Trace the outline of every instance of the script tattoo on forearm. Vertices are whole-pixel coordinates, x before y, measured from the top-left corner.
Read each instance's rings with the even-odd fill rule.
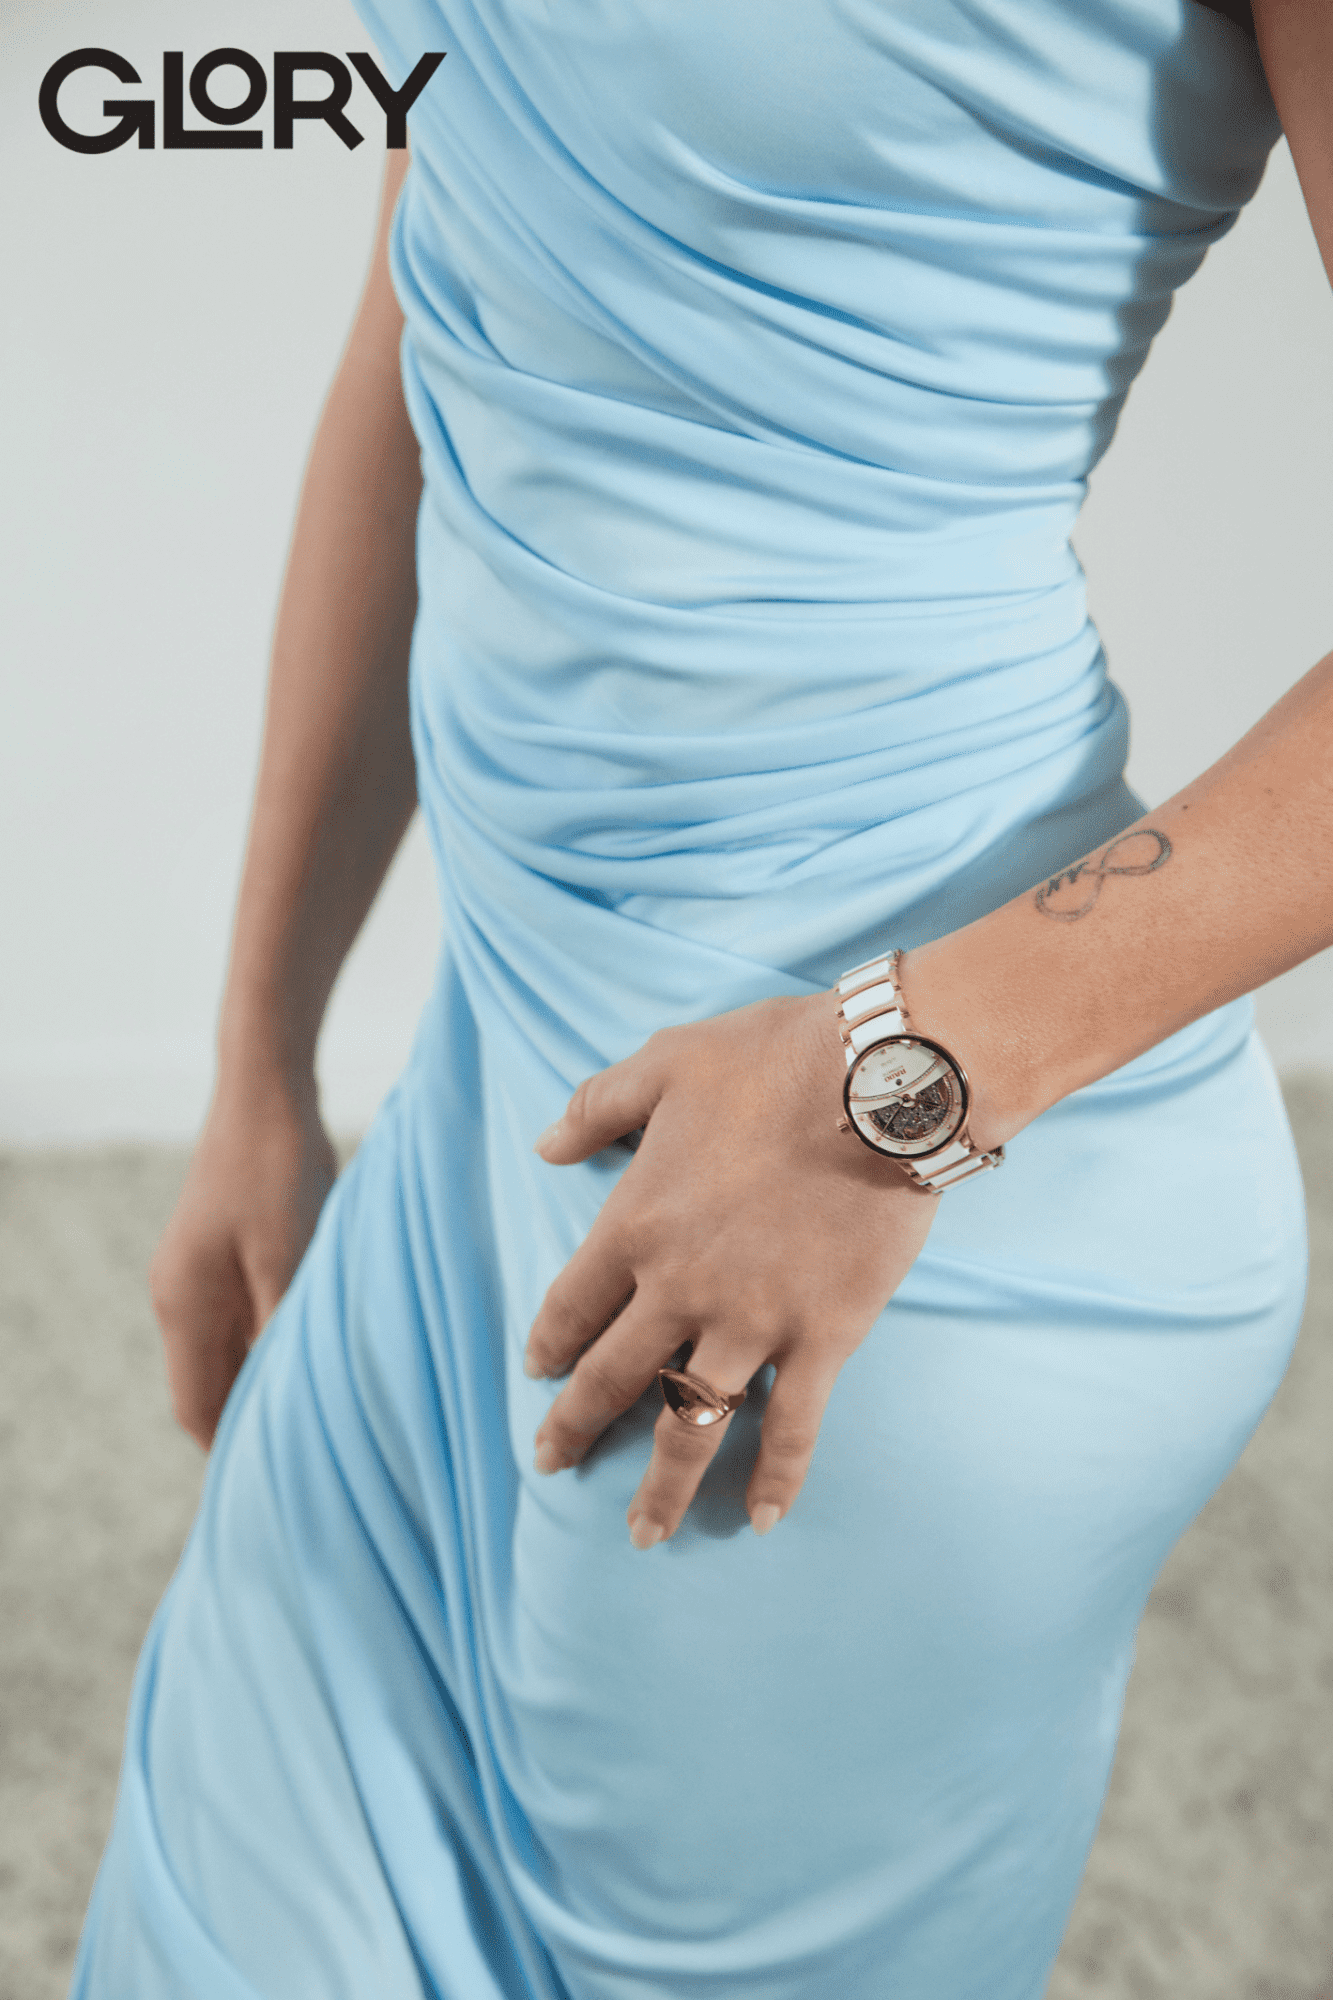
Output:
[[[1035,906],[1046,916],[1062,921],[1076,921],[1094,908],[1107,876],[1142,876],[1159,868],[1171,857],[1172,847],[1165,835],[1153,829],[1138,829],[1115,838],[1098,857],[1082,861],[1056,875],[1034,893]]]

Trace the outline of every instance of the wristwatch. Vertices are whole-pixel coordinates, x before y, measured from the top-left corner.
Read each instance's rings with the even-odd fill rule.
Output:
[[[917,1032],[910,1022],[898,982],[901,953],[896,950],[851,969],[837,982],[840,999],[837,1015],[847,1063],[844,1091],[845,1116],[838,1121],[839,1131],[853,1131],[871,1149],[896,1161],[916,1184],[937,1191],[1002,1164],[1003,1145],[982,1152],[967,1131],[971,1089],[960,1061],[943,1045]]]

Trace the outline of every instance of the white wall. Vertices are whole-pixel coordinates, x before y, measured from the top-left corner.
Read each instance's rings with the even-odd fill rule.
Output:
[[[267,60],[275,45],[345,51],[369,44],[343,0],[3,0],[0,28],[0,164],[5,292],[0,321],[1,544],[6,578],[0,610],[0,1141],[18,1144],[189,1135],[207,1099],[213,1025],[260,723],[266,648],[300,468],[363,274],[383,153],[380,116],[358,83],[366,144],[349,154],[323,126],[298,127],[293,152],[70,154],[47,137],[35,112],[39,80],[56,56],[85,43],[118,49],[158,96],[162,49],[239,45]],[[1328,582],[1333,500],[1333,308],[1284,151],[1252,209],[1179,303],[1094,487],[1078,540],[1115,671],[1135,710],[1132,780],[1155,802],[1212,759],[1333,642]],[[415,829],[336,990],[320,1056],[327,1109],[339,1129],[361,1124],[400,1065],[431,973],[438,932],[427,855]],[[1263,995],[1264,1028],[1280,1064],[1333,1066],[1333,953]],[[62,103],[92,124],[109,80],[72,81]]]

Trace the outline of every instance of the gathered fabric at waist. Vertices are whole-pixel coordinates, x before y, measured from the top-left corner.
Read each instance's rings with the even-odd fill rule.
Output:
[[[1113,836],[1143,810],[1123,781],[1128,719],[1086,610],[1081,574],[1016,590],[865,604],[740,605],[686,609],[623,599],[554,571],[505,535],[463,534],[429,487],[419,529],[420,608],[413,650],[412,693],[419,790],[448,899],[460,899],[482,934],[493,934],[502,909],[549,935],[576,920],[552,907],[554,893],[646,923],[666,938],[693,939],[819,983],[887,933],[906,946],[957,928]]]
[[[419,614],[413,661],[418,703],[434,739],[449,751],[449,789],[479,823],[509,824],[522,797],[524,824],[542,845],[614,853],[614,828],[656,822],[672,845],[690,825],[721,826],[772,806],[827,819],[826,800],[892,775],[905,811],[1104,729],[1121,707],[1087,611],[1082,573],[1066,545],[1059,560],[1036,563],[1003,591],[960,553],[950,595],[884,593],[878,600],[847,600],[830,570],[826,597],[677,605],[612,592],[548,564],[483,515],[459,482],[431,479],[423,501],[418,532]],[[834,812],[841,828],[864,816],[858,806]],[[1104,757],[1081,789],[1091,789],[1110,773]],[[910,574],[915,553],[909,536],[898,558]],[[631,836],[627,850],[638,860],[652,844]]]

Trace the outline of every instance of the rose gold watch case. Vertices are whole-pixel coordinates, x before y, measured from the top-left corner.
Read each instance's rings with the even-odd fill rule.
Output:
[[[905,1166],[915,1166],[957,1142],[971,1143],[967,1129],[971,1098],[969,1082],[963,1066],[952,1052],[928,1036],[914,1033],[890,1036],[868,1045],[847,1070],[843,1088],[844,1123],[869,1150]],[[850,1098],[852,1082],[864,1061],[874,1053],[890,1046],[916,1046],[928,1048],[945,1061],[958,1079],[962,1116],[932,1147],[908,1153],[888,1145],[878,1144],[863,1132],[852,1113]]]

